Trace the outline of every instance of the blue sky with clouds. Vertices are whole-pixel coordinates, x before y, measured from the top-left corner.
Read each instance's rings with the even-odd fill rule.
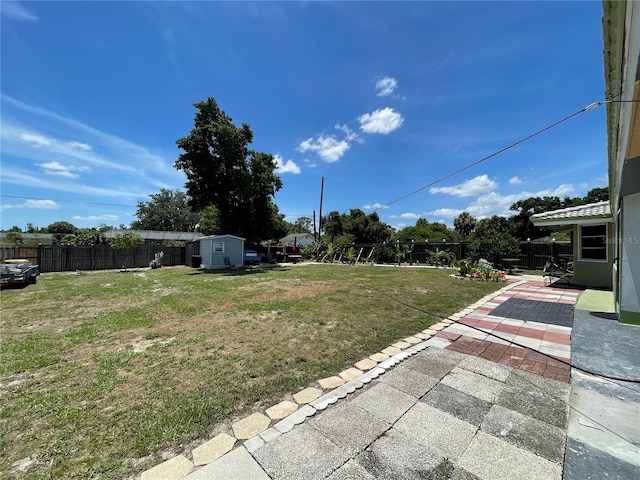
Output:
[[[413,224],[420,217],[449,224],[464,209],[479,218],[495,214],[508,215],[512,202],[535,195],[583,196],[591,188],[606,185],[605,107],[584,113],[538,137],[454,177],[385,208],[391,202],[603,98],[601,2],[257,2],[1,2],[1,228],[29,223],[42,227],[60,219],[82,227],[128,224],[135,219],[136,204],[162,188],[183,189],[185,176],[171,166],[180,153],[174,143],[193,127],[194,103],[212,95],[236,124],[247,122],[255,132],[253,148],[275,154],[284,186],[274,200],[290,221],[319,209],[321,177],[325,178],[324,212],[360,208],[369,213],[376,209],[382,220],[396,227]]]

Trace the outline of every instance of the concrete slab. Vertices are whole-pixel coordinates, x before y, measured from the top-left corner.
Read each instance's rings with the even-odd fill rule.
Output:
[[[453,461],[466,449],[477,431],[477,427],[440,410],[418,401],[394,426],[394,428],[409,436],[432,451]]]
[[[305,423],[291,431],[266,444],[254,454],[258,463],[273,480],[313,480],[327,476],[346,462],[349,458],[349,454],[341,449],[315,429]]]
[[[592,447],[573,438],[568,438],[567,443],[567,453],[564,465],[564,480],[599,480],[603,479],[620,480],[636,479],[640,478],[640,467],[626,462],[610,455],[596,448]]]
[[[253,453],[263,446],[266,442],[264,440],[260,435],[257,435],[249,439],[244,442],[243,446],[249,453]]]
[[[507,386],[502,391],[497,401],[497,404],[509,409],[531,417],[546,423],[562,429],[566,429],[568,420],[569,407],[561,400],[548,396],[541,392],[532,392],[523,390],[517,387]]]
[[[344,379],[338,376],[332,376],[319,380],[319,383],[322,388],[326,390],[330,390],[335,388],[345,383]]]
[[[287,416],[292,413],[298,409],[298,404],[294,402],[288,401],[284,401],[265,410],[265,412],[270,419],[275,420],[279,420]]]
[[[350,460],[345,464],[337,470],[330,475],[326,480],[375,480],[374,476],[367,472],[367,470],[354,460]]]
[[[412,345],[420,343],[422,340],[416,336],[411,336],[403,339],[403,341]]]
[[[480,480],[480,478],[472,474],[458,465],[450,475],[449,480]]]
[[[430,339],[433,335],[434,334],[428,334],[420,332],[415,335],[415,337],[419,339],[426,340]]]
[[[187,476],[185,480],[211,480],[215,479],[236,480],[270,480],[269,477],[244,447],[239,447],[223,456],[199,470]]]
[[[351,402],[340,402],[309,421],[309,425],[316,429],[332,442],[340,448],[342,452],[346,452],[351,456],[356,455],[362,451],[377,438],[390,428],[390,424],[378,418],[371,413],[355,405]]]
[[[233,447],[237,439],[229,435],[223,433],[216,436],[207,442],[193,450],[192,454],[195,466],[205,465],[211,462],[229,452]]]
[[[434,378],[441,378],[448,374],[456,365],[458,362],[447,361],[447,359],[433,354],[426,354],[433,349],[429,349],[416,355],[410,359],[404,362],[403,366],[407,368]],[[440,350],[443,354],[448,350]]]
[[[445,338],[441,337],[432,337],[431,339],[427,340],[428,345],[431,347],[435,347],[439,349],[443,349],[447,347],[447,346],[451,344],[451,341]]]
[[[402,351],[401,349],[396,347],[391,346],[382,350],[382,353],[385,354],[390,355],[388,356],[394,355],[401,352]]]
[[[271,427],[266,430],[260,434],[258,435],[267,443],[274,440],[279,437],[282,433],[275,429],[276,428]]]
[[[505,384],[492,379],[469,371],[461,368],[456,367],[446,376],[441,381],[443,384],[456,389],[490,403],[495,403],[504,387]]]
[[[303,406],[297,410],[274,425],[274,429],[281,433],[285,433],[291,430],[297,425],[302,423],[309,417],[315,414],[317,410],[310,404],[308,404]]]
[[[486,417],[481,427],[482,431],[534,453],[554,463],[562,464],[566,436],[564,430],[498,405],[494,405]]]
[[[562,474],[561,466],[484,432],[478,432],[458,461],[458,465],[483,480],[562,480]]]
[[[615,458],[640,467],[640,450],[638,438],[640,434],[638,408],[638,404],[629,404],[623,401],[616,402],[615,399],[604,397],[594,392],[590,395],[583,392],[577,398],[572,391],[570,405],[577,409],[572,409],[569,416],[569,424],[568,435],[572,438],[591,447],[596,448]],[[587,405],[588,401],[603,401],[601,405]],[[630,410],[626,416],[623,410],[626,405]]]
[[[431,450],[395,429],[391,429],[378,439],[365,451],[356,458],[357,463],[364,467],[366,471],[372,474],[374,478],[391,480],[448,479],[450,474],[453,470],[453,464]]]
[[[183,455],[179,455],[156,466],[146,471],[141,474],[141,480],[177,480],[182,478],[190,472],[195,465]]]
[[[369,358],[366,358],[356,363],[354,366],[361,371],[365,371],[369,370],[377,365],[378,362],[375,361]]]
[[[306,404],[318,398],[322,395],[322,390],[313,387],[309,387],[293,395],[294,401],[300,405]]]
[[[377,417],[390,424],[394,423],[408,410],[416,403],[416,398],[409,395],[384,383],[379,383],[352,400],[353,404],[371,413]]]
[[[437,408],[479,428],[485,417],[492,407],[492,404],[483,400],[440,383],[428,392],[421,400],[428,405]]]
[[[587,289],[580,296],[575,307],[577,309],[597,312],[612,313],[616,313],[615,308],[614,295],[612,291],[603,291]]]
[[[368,358],[378,363],[383,361],[389,358],[391,356],[385,353],[377,353],[372,355]]]
[[[569,397],[570,388],[569,384],[520,370],[513,369],[505,382],[506,385],[515,386],[527,392],[542,393],[548,396],[567,402]]]
[[[496,380],[503,382],[506,380],[511,372],[511,369],[500,364],[481,358],[473,356],[467,356],[457,365],[459,367],[472,372],[477,373]]]
[[[622,324],[595,316],[589,312],[581,310],[576,310],[572,335],[572,364],[588,371],[595,373],[624,378],[639,380],[640,374],[638,369],[640,365],[640,327]]]
[[[247,439],[262,432],[268,428],[271,420],[265,415],[257,412],[233,424],[232,428],[234,435],[237,439]]]
[[[416,398],[420,398],[430,390],[434,386],[438,383],[438,379],[410,369],[403,366],[399,366],[379,377],[379,382],[384,383]]]
[[[352,367],[340,373],[339,376],[346,382],[352,381],[352,380],[356,379],[364,373],[362,370],[355,368]]]

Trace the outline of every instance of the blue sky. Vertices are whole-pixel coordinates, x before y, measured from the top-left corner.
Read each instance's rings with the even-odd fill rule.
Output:
[[[180,153],[174,142],[193,128],[194,102],[213,96],[235,123],[248,122],[254,133],[253,148],[276,155],[284,186],[274,199],[289,221],[318,212],[321,177],[325,177],[324,213],[355,208],[378,212],[382,220],[398,228],[414,224],[418,217],[450,224],[463,209],[480,218],[495,214],[508,215],[512,202],[535,195],[584,196],[589,189],[607,185],[605,107],[584,113],[542,135],[465,172],[385,208],[380,208],[604,97],[600,2],[404,2],[1,2],[1,228],[32,223],[40,228],[60,219],[81,227],[128,224],[135,219],[136,204],[163,188],[184,189],[185,175],[171,167]]]

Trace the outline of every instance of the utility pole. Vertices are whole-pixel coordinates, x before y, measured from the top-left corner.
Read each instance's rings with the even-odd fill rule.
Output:
[[[321,234],[322,220],[322,211],[323,199],[324,181],[324,177],[322,177],[321,186],[320,200],[319,219],[318,233],[319,239]]]

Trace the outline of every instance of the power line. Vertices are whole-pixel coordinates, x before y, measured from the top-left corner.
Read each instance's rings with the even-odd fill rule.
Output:
[[[386,208],[407,198],[463,172],[488,160],[545,132],[552,129],[561,124],[587,111],[593,110],[604,103],[635,103],[639,100],[615,100],[611,98],[594,102],[587,106],[537,131],[499,150],[459,169],[447,175],[417,189],[392,201],[378,207],[373,212]]]

